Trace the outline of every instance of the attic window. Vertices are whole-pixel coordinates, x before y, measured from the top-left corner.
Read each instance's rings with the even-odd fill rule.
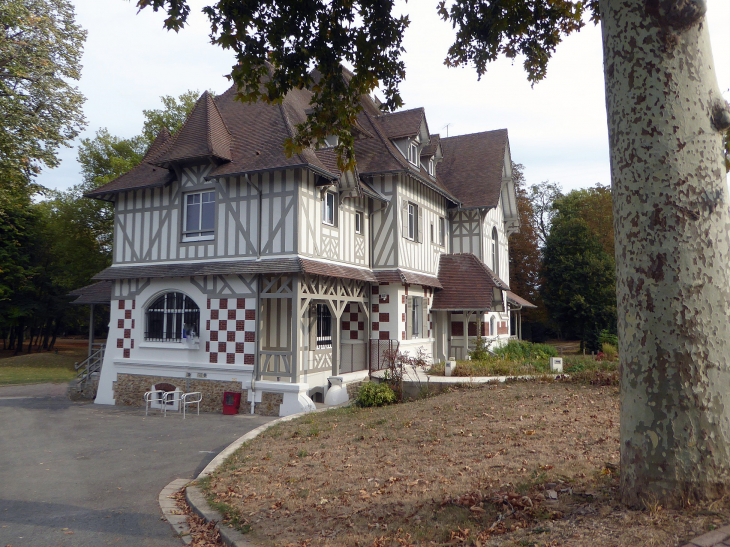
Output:
[[[337,146],[339,142],[339,140],[338,136],[334,135],[328,135],[328,136],[324,138],[322,147],[325,148],[331,148]]]
[[[408,158],[409,162],[414,165],[418,165],[419,159],[419,152],[417,143],[413,142],[409,144]]]
[[[435,162],[433,157],[430,157],[427,163],[427,170],[429,175],[434,176],[435,176]]]

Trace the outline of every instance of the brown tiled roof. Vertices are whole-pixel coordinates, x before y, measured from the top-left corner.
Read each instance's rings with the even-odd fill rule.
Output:
[[[508,287],[480,260],[474,254],[441,254],[438,278],[442,285],[443,290],[435,292],[433,302],[432,309],[439,310],[479,310],[490,311],[493,303],[493,288],[497,287],[506,291]]]
[[[443,183],[462,203],[464,208],[479,207],[494,207],[498,205],[501,191],[503,165],[508,139],[507,129],[498,130],[440,139],[444,157],[437,167],[437,174]]]
[[[379,283],[398,283],[420,285],[430,287],[443,288],[439,280],[434,276],[406,271],[401,269],[395,269],[393,270],[379,270],[374,272],[376,278]]]
[[[427,185],[446,197],[454,203],[460,202],[442,183],[438,177],[434,180],[426,171],[419,166],[412,165],[388,138],[380,125],[380,117],[374,117],[364,111],[358,119],[360,124],[376,136],[372,139],[360,139],[355,141],[355,154],[359,173],[365,175],[372,175],[387,172],[407,172],[419,179]]]
[[[421,156],[430,156],[434,155],[436,151],[441,140],[439,134],[430,135],[430,143],[424,147],[421,151]]]
[[[537,306],[524,299],[511,291],[507,291],[506,293],[508,301],[524,308],[537,308]]]
[[[104,270],[93,278],[102,280],[148,278],[181,277],[216,275],[273,273],[298,273],[302,272],[319,275],[366,281],[373,283],[377,281],[371,270],[344,265],[323,262],[301,258],[279,258],[275,259],[228,261],[200,261],[187,263],[143,265],[139,266],[113,266]]]
[[[391,113],[383,114],[377,117],[377,121],[383,130],[385,135],[391,139],[414,136],[418,134],[425,115],[425,110],[422,107],[413,109]]]
[[[175,180],[175,176],[168,170],[148,163],[152,159],[156,157],[169,143],[171,137],[168,129],[163,129],[157,136],[140,163],[129,171],[106,184],[92,191],[85,193],[86,197],[103,198],[107,195],[123,190],[162,186]]]
[[[172,162],[207,158],[215,158],[226,161],[231,161],[231,135],[217,107],[213,96],[206,90],[199,99],[182,127],[175,135],[172,140],[157,157],[148,159],[150,163],[168,167]]]
[[[359,280],[374,283],[378,282],[370,269],[363,269],[337,264],[321,262],[302,258],[300,258],[301,267],[303,272],[314,275],[321,275],[325,276]]]
[[[170,264],[158,264],[135,266],[111,266],[93,277],[101,280],[147,278],[180,277],[215,275],[268,273],[293,273],[301,271],[301,267],[297,258],[290,258],[282,259],[227,261],[204,261]]]
[[[310,91],[294,89],[286,96],[281,104],[247,103],[235,100],[237,89],[233,86],[213,100],[209,93],[203,94],[178,134],[152,146],[141,164],[106,185],[86,194],[89,197],[102,197],[122,190],[162,186],[175,180],[175,175],[166,169],[156,166],[157,162],[168,162],[182,156],[191,156],[200,152],[210,152],[210,156],[230,160],[220,165],[211,173],[211,177],[240,173],[254,172],[294,167],[310,166],[336,179],[336,174],[330,174],[313,150],[305,150],[288,158],[283,148],[285,139],[293,135],[295,125],[304,121],[311,96]]]
[[[86,304],[107,304],[111,301],[112,287],[112,283],[109,281],[100,281],[80,288],[70,292],[69,295],[78,297],[70,303],[77,304],[81,305]]]

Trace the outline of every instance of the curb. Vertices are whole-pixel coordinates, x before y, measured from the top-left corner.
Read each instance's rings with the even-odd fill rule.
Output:
[[[340,405],[330,406],[307,412],[303,412],[275,419],[254,429],[240,437],[225,448],[211,461],[195,479],[176,479],[166,486],[159,495],[159,502],[163,514],[180,538],[187,544],[191,543],[192,539],[189,535],[189,528],[183,515],[179,515],[173,512],[177,510],[176,505],[170,500],[170,496],[178,490],[196,480],[209,476],[229,457],[246,442],[255,438],[268,429],[278,424],[293,420],[309,414],[322,412],[347,405],[350,402]],[[209,522],[213,521],[225,545],[229,547],[256,547],[247,540],[241,532],[227,526],[221,527],[220,523],[223,519],[222,515],[211,508],[199,488],[195,486],[187,486],[186,491],[186,501],[197,515]]]
[[[728,525],[712,531],[695,538],[682,547],[724,547],[730,544],[727,540],[730,538],[730,525]]]
[[[229,547],[255,547],[245,537],[240,531],[228,526],[220,526],[224,516],[210,508],[201,490],[196,486],[188,486],[186,489],[186,501],[197,515],[209,522],[215,522],[215,527],[218,531],[224,544]]]
[[[177,506],[172,497],[175,493],[190,482],[188,479],[175,479],[166,486],[159,494],[158,501],[164,517],[172,527],[178,537],[186,544],[190,544],[192,540],[186,517],[184,514],[180,514]]]

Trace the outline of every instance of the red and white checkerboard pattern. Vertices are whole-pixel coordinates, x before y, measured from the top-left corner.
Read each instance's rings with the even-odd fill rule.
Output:
[[[221,299],[207,299],[207,307],[210,312],[210,319],[206,321],[206,329],[210,338],[206,343],[206,351],[209,355],[209,363],[241,364],[254,365],[256,325],[256,298],[221,298]]]
[[[122,350],[123,358],[131,358],[131,349],[134,349],[134,339],[132,333],[135,327],[135,321],[132,317],[132,312],[135,308],[135,299],[129,300],[118,300],[118,307],[120,318],[117,319],[117,327],[120,337],[117,338],[117,348]]]
[[[372,320],[371,329],[374,337],[384,340],[390,340],[390,313],[386,311],[381,311],[381,305],[387,310],[386,306],[390,304],[389,294],[380,295],[380,286],[376,285],[371,288],[373,298],[373,302],[371,306],[371,316]],[[387,286],[387,282],[380,285]]]
[[[365,340],[365,315],[361,311],[357,303],[349,303],[346,307],[343,313],[341,323],[342,340]]]

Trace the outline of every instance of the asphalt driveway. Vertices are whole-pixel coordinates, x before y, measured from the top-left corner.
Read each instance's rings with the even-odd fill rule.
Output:
[[[218,414],[192,415],[185,420],[174,412],[163,418],[157,411],[145,417],[144,410],[72,402],[65,398],[65,385],[0,387],[0,547],[41,546],[96,546],[107,545],[177,547],[181,545],[167,522],[162,520],[157,498],[161,490],[175,478],[193,478],[225,447],[240,436],[271,419],[257,416],[225,416]]]

